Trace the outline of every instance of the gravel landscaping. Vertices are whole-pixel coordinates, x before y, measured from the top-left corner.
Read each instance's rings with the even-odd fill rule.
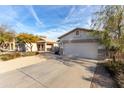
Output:
[[[106,67],[101,66],[103,65],[98,65],[94,74],[94,76],[92,80],[91,87],[92,88],[116,88],[117,86],[111,75],[105,68]]]

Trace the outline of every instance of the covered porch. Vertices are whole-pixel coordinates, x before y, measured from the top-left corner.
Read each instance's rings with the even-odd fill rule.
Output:
[[[37,50],[40,51],[46,51],[46,42],[39,41],[41,42],[37,42]]]
[[[42,51],[40,52],[44,51],[42,52],[52,51],[52,50],[54,46],[54,44],[55,42],[46,38],[42,38],[38,41],[37,41],[36,45],[37,43],[37,51]]]
[[[37,42],[37,51],[52,51],[54,44],[55,43],[49,42],[44,42],[41,41]]]

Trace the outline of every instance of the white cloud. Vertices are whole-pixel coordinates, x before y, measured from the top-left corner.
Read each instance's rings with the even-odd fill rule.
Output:
[[[97,8],[98,6],[97,7],[95,6],[91,7],[93,6],[72,6],[69,13],[68,14],[62,22],[63,25],[68,25],[66,26],[71,25],[71,27],[75,28],[76,27],[88,28],[89,30],[91,27],[91,22],[92,24],[91,19],[92,21],[92,15],[91,14],[99,8]],[[87,11],[91,12],[90,13],[90,15],[86,16],[87,14],[85,13],[89,13]]]
[[[82,22],[84,17],[83,14],[84,14],[86,9],[90,7],[88,6],[83,7],[85,6],[72,6],[69,13],[62,22],[62,24],[68,24],[75,23],[75,24],[80,21],[82,20]]]
[[[84,7],[80,6],[72,6],[69,13],[68,14],[62,22],[61,22],[59,27],[55,29],[51,29],[45,32],[38,33],[44,35],[52,39],[58,39],[56,38],[64,34],[65,33],[66,33],[71,30],[78,27],[90,28],[91,23],[91,19],[93,18],[89,17],[87,18],[86,16],[87,20],[86,19],[84,23],[83,20],[83,18],[85,18],[83,15],[87,9],[88,8],[91,6],[84,6],[86,7],[82,6]]]
[[[13,28],[19,33],[21,32],[32,33],[34,34],[36,30],[35,27],[28,26],[26,25],[21,24],[23,23],[18,22],[18,24],[17,22]]]
[[[22,22],[29,16],[26,14],[23,16],[22,16],[19,14],[23,12],[18,12],[19,7],[18,9],[17,9],[12,6],[1,6],[0,9],[0,13],[1,11],[0,16],[0,24],[6,25],[10,27],[10,28],[14,30],[18,33],[20,32],[35,33],[37,30],[38,29],[34,27],[36,26],[32,27],[27,25],[24,25]],[[36,24],[37,22],[37,27],[39,25],[40,27],[42,23],[41,22],[35,13],[33,9],[32,12],[34,16],[37,21]],[[21,7],[20,9],[22,9]]]
[[[70,19],[74,14],[76,10],[76,6],[72,6],[68,14],[65,18],[63,22],[64,23],[65,23],[69,21],[70,21]]]
[[[13,8],[13,6],[4,6],[2,7],[2,6],[0,7],[0,13],[2,11],[2,13],[0,14],[0,24],[3,24],[12,27],[16,26],[16,24],[20,23],[21,21],[23,21],[24,19],[27,18],[27,15],[25,14],[25,16],[22,17],[22,16],[19,15],[19,13],[17,12],[16,8]],[[21,17],[21,18],[20,17]]]
[[[28,6],[28,7],[29,10],[32,15],[36,21],[36,25],[38,26],[42,26],[41,27],[45,25],[43,23],[37,15],[37,14],[34,9],[33,6],[29,6],[31,7]]]
[[[92,22],[92,18],[90,17],[89,17],[86,22],[83,26],[85,28],[86,28],[90,29],[91,27]]]
[[[37,35],[41,35],[46,36],[51,39],[56,40],[57,40],[58,37],[68,31],[62,31],[61,29],[61,32],[50,30],[49,31],[38,33],[37,34]]]
[[[16,31],[22,32],[26,32],[40,35],[44,35],[48,37],[48,38],[55,39],[56,41],[57,37],[58,37],[67,32],[77,27],[82,27],[89,28],[91,23],[91,17],[86,17],[87,19],[84,21],[86,22],[84,25],[83,20],[84,17],[85,19],[85,16],[82,15],[85,13],[85,10],[89,11],[91,10],[86,10],[91,6],[71,6],[70,12],[68,14],[62,22],[58,23],[60,26],[57,28],[52,28],[46,31],[39,33],[36,32],[38,29],[34,27],[43,27],[44,25],[43,23],[38,16],[33,7],[34,6],[27,6],[27,7],[29,10],[31,14],[34,18],[36,22],[36,26],[32,27],[27,25],[25,25],[20,21],[24,20],[25,16],[22,17],[10,6],[5,9],[8,11],[4,11],[4,13],[1,12],[0,16],[0,20],[1,24],[3,22],[9,23],[7,22],[14,23],[14,27]],[[54,6],[51,8],[55,9],[59,6]],[[60,8],[63,7],[62,5]]]
[[[71,30],[72,30],[72,27],[71,26],[65,27],[67,26],[60,26],[62,27],[50,29],[46,31],[39,33],[35,33],[38,35],[42,35],[46,36],[51,39],[56,40],[57,40],[58,37],[66,33]]]
[[[11,24],[15,23],[17,18],[18,18],[18,14],[15,12],[11,6],[5,6],[4,8],[4,6],[0,8],[0,13],[1,11],[0,18],[0,23],[3,24],[7,24],[8,25],[11,21]]]
[[[74,25],[73,24],[63,25],[59,25],[61,26],[57,28],[53,28],[46,31],[39,33],[35,33],[38,35],[42,35],[46,36],[51,39],[57,40],[57,38],[66,33],[74,29],[75,28],[80,27],[80,23],[78,23]]]

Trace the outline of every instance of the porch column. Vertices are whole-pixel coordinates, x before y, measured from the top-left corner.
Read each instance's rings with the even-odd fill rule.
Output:
[[[13,41],[13,50],[16,50],[15,39]]]
[[[9,41],[9,50],[11,50],[11,43]]]
[[[47,43],[45,41],[44,46],[44,50],[47,51]]]

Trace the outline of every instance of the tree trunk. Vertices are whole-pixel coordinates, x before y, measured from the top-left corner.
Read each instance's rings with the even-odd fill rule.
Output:
[[[110,58],[110,55],[109,50],[106,46],[106,58]]]
[[[30,51],[32,52],[33,45],[30,43]]]
[[[31,53],[32,51],[32,45],[31,47]]]
[[[116,62],[115,54],[113,54],[113,62]]]

